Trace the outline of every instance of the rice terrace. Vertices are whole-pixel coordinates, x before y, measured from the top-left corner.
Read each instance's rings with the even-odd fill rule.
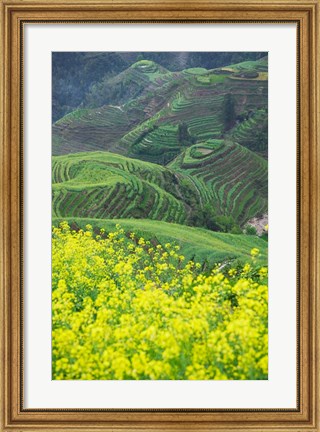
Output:
[[[53,52],[52,60],[52,379],[58,380],[268,380],[268,54],[259,52]]]

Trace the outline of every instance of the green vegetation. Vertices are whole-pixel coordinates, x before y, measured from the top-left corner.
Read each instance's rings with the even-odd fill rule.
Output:
[[[173,72],[151,60],[141,53],[133,64],[119,74],[106,77],[93,85],[86,95],[87,107],[81,107],[66,115],[53,125],[53,153],[61,156],[53,158],[53,217],[62,217],[109,219],[126,218],[159,220],[204,228],[213,231],[241,233],[248,220],[267,211],[267,108],[267,84],[253,79],[242,80],[245,74],[267,74],[267,59],[251,60],[211,70],[201,67],[187,68],[179,72]],[[104,105],[110,98],[121,105]],[[111,97],[109,91],[117,93]]]
[[[196,208],[199,202],[198,190],[187,176],[182,186],[180,184],[181,175],[177,176],[173,171],[157,165],[106,152],[92,152],[86,154],[82,153],[63,156],[53,158],[53,196],[52,200],[53,216],[62,217],[94,217],[99,219],[122,218],[145,218],[180,223],[186,223],[194,205]]]
[[[224,97],[222,111],[222,115],[224,127],[224,132],[228,131],[234,124],[236,118],[234,97],[229,93],[227,93]]]
[[[234,77],[240,76],[242,74],[247,75],[248,78],[254,78],[256,77],[255,73],[264,72],[268,72],[268,60],[267,56],[255,61],[251,61],[237,62],[239,63],[229,65],[220,69],[222,71],[227,71],[232,72]],[[250,73],[252,74],[250,77]]]
[[[186,123],[182,122],[183,123],[179,123],[178,128],[178,141],[181,147],[182,146],[187,146],[193,143],[194,143],[194,139],[191,136],[189,132],[188,127]]]
[[[235,141],[244,146],[266,157],[267,156],[268,142],[268,114],[267,109],[259,109],[257,110],[248,112],[246,111],[242,112],[238,117],[240,121],[231,131],[230,135]]]
[[[86,109],[82,108],[62,118],[53,125],[53,154],[57,155],[98,150],[105,150],[164,165],[168,164],[181,150],[181,143],[188,146],[208,139],[219,138],[235,124],[235,120],[246,111],[255,111],[267,107],[267,81],[241,78],[214,70],[199,68],[178,72],[173,72],[151,61],[144,59],[137,62],[119,74],[111,78],[109,76],[93,85],[86,96]],[[265,73],[264,59],[257,62],[250,62],[251,66],[256,63],[256,67]],[[177,130],[184,127],[182,139]],[[242,64],[238,69],[245,70]],[[235,70],[235,65],[229,66]],[[107,105],[111,100],[113,104]]]
[[[196,75],[202,75],[207,74],[207,70],[205,68],[197,67],[198,68],[193,68],[185,69],[185,71],[183,71],[187,74]]]
[[[248,235],[254,236],[257,235],[257,231],[255,227],[251,225],[247,225],[245,228],[245,233]]]
[[[133,64],[142,60],[149,60],[154,62],[166,69],[174,72],[189,68],[197,67],[201,65],[208,70],[226,65],[238,63],[249,59],[254,61],[266,55],[266,53],[253,52],[249,53],[231,52],[191,52],[187,53],[165,52],[133,52],[129,53],[121,52],[53,52],[52,59],[52,81],[53,103],[52,110],[53,122],[79,107],[80,103],[85,109],[91,104],[99,103],[90,95],[94,88],[103,82],[104,94],[109,97],[100,104],[119,105],[118,94],[113,92],[114,83],[112,79],[127,69]],[[95,96],[99,97],[99,93],[95,92]]]
[[[210,141],[206,142],[208,153],[199,158],[199,147],[195,146],[188,149],[168,165],[169,168],[192,179],[197,187],[203,203],[212,203],[216,214],[227,216],[232,216],[233,220],[242,226],[248,220],[255,215],[264,213],[267,209],[267,175],[267,163],[262,157],[240,145],[228,141],[214,140],[211,145],[215,146],[210,153]],[[194,157],[194,148],[197,152]]]
[[[53,158],[52,165],[53,172],[52,203],[54,217],[115,218],[146,218],[203,227],[217,231],[232,231],[259,212],[264,213],[267,208],[267,165],[266,161],[242,146],[218,140],[209,140],[203,144],[189,148],[166,167],[106,152],[96,152],[72,154]]]

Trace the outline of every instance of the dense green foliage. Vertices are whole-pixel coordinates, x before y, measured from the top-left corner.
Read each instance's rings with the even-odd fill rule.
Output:
[[[238,143],[252,150],[265,157],[267,157],[268,143],[268,113],[267,109],[258,109],[254,111],[246,112],[241,113],[238,117],[240,121],[230,132],[230,136]]]
[[[227,93],[224,97],[222,109],[222,115],[224,128],[224,132],[228,131],[230,128],[234,125],[236,117],[235,107],[235,103],[233,95],[229,93]]]

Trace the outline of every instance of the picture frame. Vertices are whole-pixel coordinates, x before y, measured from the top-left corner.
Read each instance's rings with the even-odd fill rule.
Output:
[[[2,47],[1,54],[1,144],[1,312],[0,316],[1,330],[1,397],[0,428],[4,431],[64,431],[160,430],[175,431],[183,430],[294,431],[320,431],[319,410],[320,403],[319,390],[319,293],[319,185],[319,125],[319,0],[266,0],[262,3],[250,0],[228,1],[221,2],[210,0],[199,2],[181,0],[153,2],[123,0],[109,0],[92,2],[88,0],[49,1],[33,0],[26,1],[4,0],[1,4]],[[24,131],[23,68],[24,24],[29,22],[44,23],[97,23],[105,22],[128,23],[136,22],[187,23],[295,23],[297,27],[297,208],[298,223],[297,234],[297,288],[297,406],[293,409],[210,409],[206,408],[184,409],[100,409],[83,408],[63,409],[45,409],[25,408],[23,391],[24,373],[24,206],[23,189]]]

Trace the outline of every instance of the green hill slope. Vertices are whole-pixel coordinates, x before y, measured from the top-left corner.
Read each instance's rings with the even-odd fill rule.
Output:
[[[268,141],[268,114],[267,109],[259,109],[252,112],[248,112],[243,114],[243,120],[232,129],[229,133],[230,137],[240,144],[256,152],[264,157],[267,157]]]
[[[192,180],[182,174],[176,174],[171,170],[161,166],[128,158],[108,152],[93,152],[89,153],[82,153],[65,156],[54,157],[52,163],[52,200],[53,216],[64,217],[121,218],[147,218],[179,223],[187,223],[194,209],[200,205],[200,194]]]
[[[200,64],[209,69],[215,68],[249,59],[253,60],[261,58],[265,53],[253,52],[249,53],[233,52],[146,52],[142,53],[136,52],[52,52],[52,62],[53,120],[57,120],[80,106],[88,108],[90,103],[96,101],[90,98],[95,88],[103,86],[105,101],[100,105],[107,104],[119,105],[119,94],[113,92],[114,84],[111,79],[126,69],[140,58],[152,60],[171,71],[177,71]],[[107,81],[110,80],[110,86],[106,88]]]
[[[110,100],[119,105],[124,103],[131,99],[137,98],[144,90],[158,79],[161,79],[164,75],[169,74],[169,71],[163,67],[152,61],[146,60],[142,60],[133,64],[126,70],[111,78],[108,76],[91,87],[86,96],[85,105],[89,107],[99,107],[109,103]]]
[[[267,205],[267,162],[242,146],[220,140],[210,140],[189,148],[166,168],[159,165],[133,159],[107,152],[94,152],[73,154],[65,156],[54,157],[52,163],[52,194],[53,216],[61,217],[112,218],[146,218],[206,227],[208,207],[217,215],[232,216],[237,223],[242,224],[254,215],[265,212]]]
[[[223,116],[223,106],[226,95],[232,94],[234,106],[234,118],[245,118],[245,113],[267,107],[268,85],[265,60],[246,62],[251,65],[232,65],[228,68],[209,70],[202,68],[186,69],[180,72],[170,72],[153,62],[144,60],[134,64],[129,68],[116,76],[100,82],[91,88],[90,92],[87,96],[95,107],[77,110],[62,118],[53,125],[53,154],[58,155],[84,151],[106,150],[161,164],[166,164],[181,152],[181,147],[210,138],[221,138],[225,133],[225,120]],[[190,140],[182,143],[177,132],[181,124],[186,124]],[[103,105],[107,99],[111,88],[117,96],[112,97],[119,105]],[[252,126],[248,123],[246,129]],[[250,78],[250,73],[255,75]]]
[[[190,176],[197,185],[203,201],[214,204],[219,214],[231,215],[241,226],[253,216],[267,211],[268,179],[267,161],[256,154],[242,146],[226,140],[210,140],[188,148],[188,149],[167,166],[176,172]]]
[[[116,224],[120,224],[128,234],[133,232],[147,240],[151,240],[155,244],[175,243],[181,247],[181,254],[188,260],[193,260],[201,263],[210,268],[216,263],[223,263],[237,259],[246,262],[250,261],[250,252],[252,248],[258,248],[260,252],[260,256],[257,261],[264,266],[267,262],[267,242],[255,236],[237,235],[213,232],[208,230],[180,225],[159,221],[128,219],[118,219],[108,220],[81,218],[53,218],[53,226],[57,226],[62,220],[66,220],[73,229],[84,229],[87,224],[91,225],[97,233],[102,228],[109,232],[114,230]]]

